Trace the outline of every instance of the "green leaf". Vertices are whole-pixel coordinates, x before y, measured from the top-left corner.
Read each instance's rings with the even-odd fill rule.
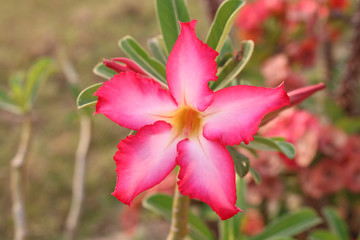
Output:
[[[8,95],[4,90],[0,89],[0,108],[7,111],[11,112],[15,114],[21,114],[22,112],[22,111],[16,104]]]
[[[266,138],[258,136],[254,136],[254,141],[251,142],[245,147],[256,150],[273,151],[278,151],[284,154],[289,158],[292,159],[295,157],[296,151],[294,146],[290,143],[286,142],[281,139],[277,138]]]
[[[287,237],[272,237],[270,238],[265,239],[267,240],[297,240],[295,238]]]
[[[217,90],[224,88],[230,84],[230,82],[236,78],[245,66],[249,60],[252,54],[254,48],[254,44],[253,41],[249,40],[247,41],[243,41],[241,47],[241,49],[235,57],[228,60],[224,66],[219,73],[217,81],[212,83],[211,88]]]
[[[148,44],[151,51],[155,58],[161,62],[162,64],[166,66],[167,60],[167,55],[162,36],[158,36],[148,40]]]
[[[97,75],[108,80],[114,77],[115,73],[116,74],[118,73],[116,72],[111,69],[107,67],[101,62],[100,62],[93,68],[93,72]]]
[[[235,19],[237,14],[245,2],[241,0],[227,0],[222,3],[218,9],[213,22],[211,26],[206,39],[206,43],[211,47],[219,53],[222,49],[224,42],[227,37],[230,30]]]
[[[20,111],[24,111],[25,106],[24,89],[23,85],[24,83],[25,74],[22,72],[18,72],[16,73],[10,77],[10,83],[9,81],[11,93],[9,97],[10,97],[17,106],[21,109],[23,109]]]
[[[234,164],[236,173],[237,173],[240,178],[243,178],[249,171],[250,164],[248,158],[239,152],[233,147],[231,146],[227,146],[227,149],[232,157]]]
[[[255,183],[259,185],[261,182],[261,177],[259,173],[252,167],[251,166],[249,170],[251,175],[255,182]]]
[[[77,103],[78,109],[94,104],[97,102],[97,96],[92,95],[97,91],[99,87],[103,85],[103,83],[98,83],[83,89],[85,90],[81,91],[79,95],[78,94]]]
[[[342,240],[340,239],[330,232],[326,230],[316,230],[310,233],[309,240]]]
[[[180,30],[179,21],[184,22],[189,22],[190,20],[186,4],[184,0],[156,0],[156,6],[157,14],[161,31],[168,53],[170,53],[178,37]]]
[[[26,104],[29,109],[33,104],[40,88],[45,82],[49,77],[49,76],[55,72],[55,65],[52,59],[44,58],[39,60],[30,68],[30,69],[27,75],[25,86],[25,90],[24,94],[25,104]]]
[[[258,240],[271,239],[275,237],[291,237],[309,229],[314,226],[318,225],[321,221],[314,210],[309,208],[304,208],[294,213],[289,213],[282,216],[278,218],[273,221],[259,234],[249,239],[252,240]]]
[[[334,209],[330,207],[326,207],[322,209],[322,212],[325,218],[332,233],[334,233],[339,239],[344,240],[348,240],[350,239],[349,232],[348,228],[345,222],[339,217]]]
[[[147,209],[160,214],[166,218],[170,220],[171,218],[171,212],[173,199],[171,196],[160,194],[156,194],[151,196],[150,196],[143,200],[143,206]],[[188,221],[190,229],[189,237],[194,240],[213,240],[215,239],[211,232],[205,224],[200,218],[190,212],[188,216]]]
[[[130,36],[126,36],[119,41],[119,45],[122,50],[134,61],[154,78],[155,78],[166,84],[166,72],[165,67],[162,63],[155,59],[150,57],[148,53],[132,38]]]

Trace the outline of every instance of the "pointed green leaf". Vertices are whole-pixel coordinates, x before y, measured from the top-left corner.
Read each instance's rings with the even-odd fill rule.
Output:
[[[227,0],[222,3],[218,9],[213,22],[211,26],[206,39],[206,43],[211,47],[219,53],[221,51],[225,40],[228,35],[237,14],[245,2],[242,0]]]
[[[240,178],[242,178],[248,173],[250,165],[249,160],[248,158],[239,152],[233,147],[231,146],[227,146],[227,149],[232,157],[234,164],[236,173],[237,173]]]
[[[348,240],[350,239],[349,232],[348,228],[345,222],[339,217],[334,209],[330,207],[327,207],[323,208],[322,212],[325,218],[332,233],[342,240]]]
[[[235,58],[228,60],[220,72],[219,72],[217,81],[212,83],[211,88],[217,90],[224,88],[230,84],[230,82],[236,78],[245,66],[249,60],[252,54],[254,48],[254,44],[253,41],[249,40],[247,41],[243,41],[241,46],[241,50],[240,51]]]
[[[160,62],[166,66],[167,60],[167,55],[163,40],[162,36],[159,36],[149,39],[148,44],[151,51],[155,58],[160,61]]]
[[[289,158],[292,159],[295,157],[296,151],[294,146],[290,143],[283,141],[278,138],[266,138],[258,136],[254,136],[254,141],[251,142],[245,147],[256,150],[273,151],[278,151],[284,154]]]
[[[97,96],[92,95],[97,91],[99,87],[103,85],[103,83],[98,83],[83,89],[85,90],[81,91],[77,99],[77,103],[78,109],[94,104],[97,102]]]
[[[21,110],[16,104],[8,95],[4,90],[0,89],[0,108],[7,111],[11,112],[15,114],[21,114],[22,112]]]
[[[252,167],[251,166],[249,170],[251,175],[255,182],[255,183],[259,185],[261,182],[261,177],[259,173]]]
[[[330,232],[326,230],[316,230],[310,233],[309,240],[342,240],[340,239]]]
[[[166,72],[165,67],[162,63],[155,59],[150,57],[148,53],[132,38],[130,36],[126,36],[119,41],[119,45],[122,50],[134,61],[154,78],[155,78],[166,84]]]
[[[170,220],[171,218],[171,214],[173,198],[170,196],[162,194],[156,194],[151,196],[150,196],[143,200],[143,206],[149,210],[160,214],[166,218]],[[188,221],[190,228],[189,237],[194,240],[214,240],[214,237],[208,228],[205,224],[200,218],[190,212],[188,216]]]
[[[111,69],[107,67],[101,62],[100,62],[93,68],[93,72],[97,75],[108,80],[114,77],[115,73],[116,74],[118,73],[116,72]]]
[[[167,54],[170,53],[178,37],[180,30],[179,21],[184,22],[189,22],[190,20],[186,4],[184,0],[156,0],[156,7],[158,19],[161,31],[165,44],[167,48]]]
[[[25,93],[24,91],[26,104],[30,107],[32,106],[34,102],[40,88],[45,82],[49,77],[49,76],[55,72],[55,65],[52,59],[44,58],[39,60],[38,60],[30,69],[27,75],[25,86]]]
[[[274,220],[259,234],[249,239],[252,240],[258,240],[271,239],[275,237],[292,237],[317,225],[321,222],[321,220],[313,209],[308,208],[304,208],[294,213],[289,213],[282,216]]]

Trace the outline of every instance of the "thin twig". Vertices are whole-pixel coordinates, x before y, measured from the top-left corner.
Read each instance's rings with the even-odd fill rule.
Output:
[[[189,231],[188,224],[188,211],[190,202],[190,198],[181,194],[176,185],[174,200],[173,202],[172,215],[170,230],[167,240],[184,240],[186,237]]]
[[[91,137],[91,120],[88,115],[79,113],[80,121],[80,135],[77,149],[76,154],[74,172],[72,190],[72,196],[70,209],[65,223],[64,239],[69,240],[74,240],[78,228],[82,205],[85,194],[85,181],[86,169],[87,155],[89,148]],[[68,59],[64,49],[58,51],[58,54],[61,66],[66,79],[70,86],[71,87],[77,87],[79,82],[78,74],[71,63]]]
[[[357,91],[359,90],[360,56],[360,1],[357,1],[357,9],[353,17],[353,21],[354,37],[351,44],[349,48],[351,52],[349,58],[347,65],[345,74],[340,87],[339,98],[338,96],[339,103],[346,112],[350,115],[360,115],[360,108],[358,107],[357,96]]]
[[[86,168],[86,159],[89,147],[91,136],[91,119],[86,115],[80,115],[80,136],[77,150],[76,154],[75,167],[73,181],[72,198],[70,210],[66,221],[64,237],[65,239],[70,240],[74,239],[77,230],[84,197],[84,187]]]
[[[24,196],[24,188],[23,183],[25,182],[24,171],[24,165],[28,156],[31,141],[32,129],[32,125],[31,121],[30,116],[24,115],[22,120],[22,128],[20,141],[17,152],[15,156],[11,162],[11,186],[12,204],[12,208],[14,223],[14,240],[25,240],[27,237],[27,229],[26,212]]]

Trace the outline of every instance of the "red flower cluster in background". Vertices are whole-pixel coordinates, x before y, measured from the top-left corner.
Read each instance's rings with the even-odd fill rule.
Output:
[[[288,56],[291,63],[296,63],[302,66],[308,67],[313,65],[315,60],[316,50],[319,42],[324,40],[324,36],[329,39],[335,41],[341,28],[337,25],[333,23],[332,15],[341,13],[347,10],[349,4],[348,0],[256,0],[247,3],[239,14],[236,23],[239,28],[240,39],[251,39],[258,43],[266,40],[267,45],[272,40],[276,50],[283,52]]]

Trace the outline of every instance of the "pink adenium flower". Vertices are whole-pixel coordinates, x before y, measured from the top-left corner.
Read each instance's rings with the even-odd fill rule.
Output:
[[[159,183],[173,170],[176,165],[180,166],[178,185],[181,194],[200,200],[208,204],[223,220],[231,217],[241,210],[235,206],[236,200],[235,172],[232,159],[225,145],[234,145],[253,140],[253,136],[257,131],[262,118],[268,113],[289,104],[289,98],[281,86],[274,89],[250,86],[233,86],[214,92],[208,86],[208,81],[216,81],[217,66],[215,59],[218,53],[197,38],[195,32],[196,19],[188,23],[181,23],[181,32],[169,56],[166,69],[168,89],[163,89],[159,83],[133,72],[124,72],[114,76],[111,80],[104,83],[95,94],[98,98],[96,113],[102,113],[115,122],[124,127],[138,131],[134,136],[130,136],[118,143],[118,150],[114,157],[117,167],[117,182],[113,195],[122,202],[130,205],[135,196]]]

